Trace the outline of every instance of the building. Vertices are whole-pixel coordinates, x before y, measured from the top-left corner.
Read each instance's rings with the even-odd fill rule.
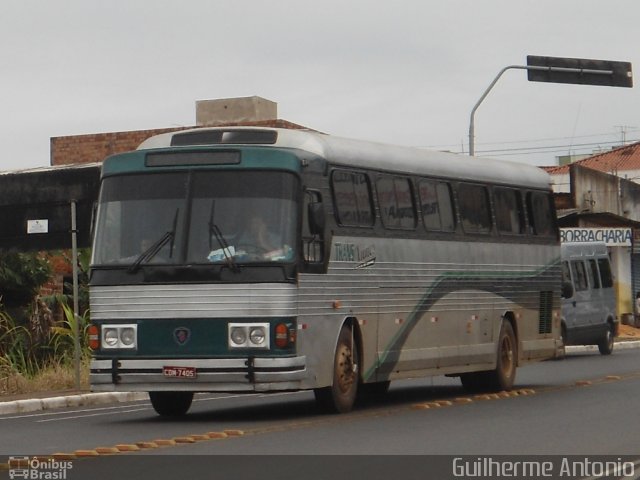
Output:
[[[566,165],[546,168],[552,179],[552,185],[555,193],[558,218],[564,240],[603,239],[608,245],[615,277],[618,312],[623,321],[634,313],[634,299],[636,292],[640,292],[640,142],[598,154]]]

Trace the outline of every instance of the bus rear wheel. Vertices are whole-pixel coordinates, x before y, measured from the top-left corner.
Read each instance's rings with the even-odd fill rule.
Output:
[[[511,390],[515,381],[517,362],[517,346],[515,334],[512,325],[508,320],[502,323],[498,342],[497,363],[496,368],[490,371],[467,373],[461,375],[461,380],[465,389],[472,392],[491,391],[500,391]]]
[[[334,413],[346,413],[352,410],[356,398],[358,387],[358,352],[356,344],[352,336],[352,332],[350,328],[343,326],[339,335],[334,358],[333,377],[332,386],[315,389],[314,392],[317,404],[324,410]]]
[[[193,392],[181,392],[149,392],[150,401],[155,411],[162,416],[172,417],[185,415],[190,408],[193,398]]]

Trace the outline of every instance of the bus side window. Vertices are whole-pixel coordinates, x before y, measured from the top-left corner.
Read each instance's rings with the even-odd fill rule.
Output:
[[[413,230],[417,224],[410,181],[406,178],[387,176],[380,176],[376,182],[376,187],[381,213],[383,225],[387,228]]]
[[[324,212],[322,200],[320,192],[307,190],[304,196],[304,203],[302,233],[304,260],[309,263],[322,263],[324,259],[324,242],[323,238],[324,218]]]
[[[451,232],[455,230],[455,218],[453,212],[453,205],[450,184],[443,182],[438,182],[430,180],[422,179],[418,182],[419,197],[420,199],[423,221],[426,229],[430,231],[442,231]]]
[[[367,175],[363,173],[339,170],[336,170],[332,172],[331,181],[337,218],[337,223],[343,226],[358,226],[371,227],[374,222],[374,218],[370,192],[371,192]]]
[[[496,187],[494,190],[494,199],[497,227],[500,234],[520,234],[524,233],[524,214],[520,192],[513,189]]]
[[[555,233],[555,228],[553,208],[553,200],[550,194],[539,192],[529,192],[527,195],[527,210],[530,226],[534,235],[545,236],[553,236]]]
[[[461,183],[458,187],[458,201],[461,220],[464,231],[468,233],[479,233],[486,234],[490,233],[492,223],[487,189],[485,186]]]

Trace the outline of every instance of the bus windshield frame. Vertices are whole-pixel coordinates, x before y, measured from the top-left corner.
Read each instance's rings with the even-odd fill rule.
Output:
[[[132,274],[144,265],[169,266],[227,264],[231,265],[289,263],[296,259],[299,180],[294,173],[283,171],[233,170],[204,170],[193,169],[109,176],[103,179],[98,208],[92,260],[92,267],[127,268]]]

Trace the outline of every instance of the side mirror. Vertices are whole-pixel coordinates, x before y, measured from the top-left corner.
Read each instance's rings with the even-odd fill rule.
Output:
[[[308,212],[309,230],[312,235],[322,235],[325,227],[325,218],[323,204],[318,202],[308,204]]]
[[[562,285],[561,290],[561,294],[562,298],[566,298],[564,299],[571,298],[574,294],[574,290],[573,285],[569,282],[563,282]]]

